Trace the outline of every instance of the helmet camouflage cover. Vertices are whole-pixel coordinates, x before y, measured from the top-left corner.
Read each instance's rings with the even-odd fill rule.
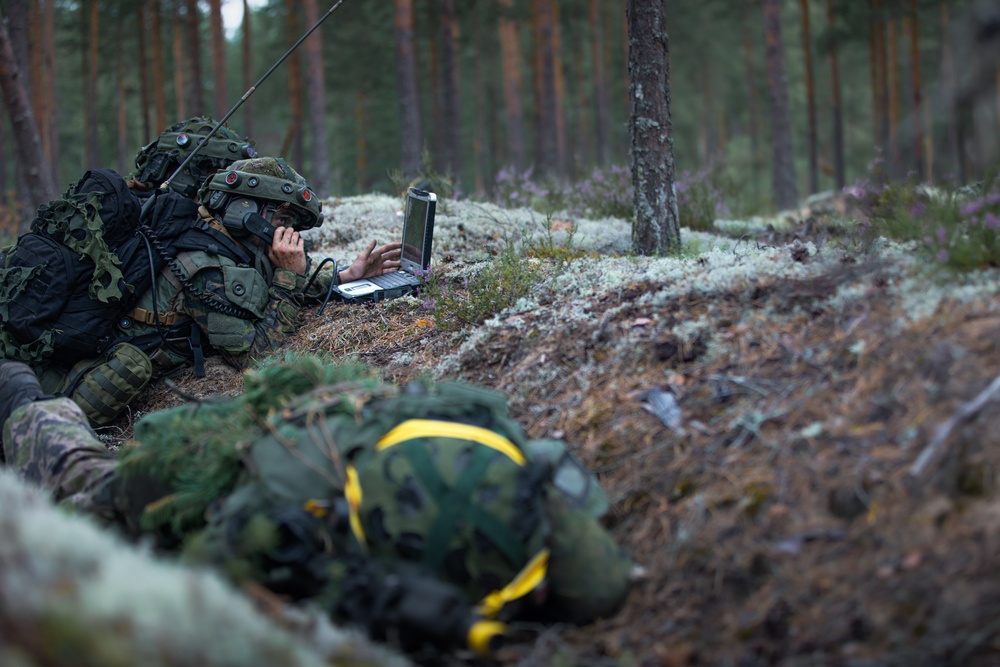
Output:
[[[250,199],[262,215],[266,207],[273,208],[287,203],[295,215],[294,229],[300,231],[320,226],[323,221],[321,201],[309,187],[307,181],[281,158],[269,157],[257,157],[237,161],[231,164],[227,170],[219,172],[204,183],[199,194],[199,199],[213,215],[223,214],[234,200],[245,202]]]
[[[204,143],[193,160],[186,167],[184,171],[171,181],[171,188],[188,197],[193,197],[205,179],[217,170],[225,168],[234,161],[255,156],[254,142],[246,138],[241,138],[228,127],[222,126],[204,142],[217,123],[211,117],[194,117],[175,124],[167,129],[155,140],[140,150],[136,157],[136,171],[131,175],[135,180],[160,186],[179,167],[181,163],[199,144]]]

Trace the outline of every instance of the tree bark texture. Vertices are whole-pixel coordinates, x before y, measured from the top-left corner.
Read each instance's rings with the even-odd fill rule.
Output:
[[[243,0],[242,39],[241,47],[242,59],[242,89],[247,92],[254,83],[253,72],[253,52],[251,48],[252,40],[251,15],[248,0]],[[242,105],[243,125],[243,130],[246,136],[252,139],[254,135],[253,109],[251,100],[249,99]]]
[[[843,126],[842,99],[839,64],[838,45],[835,40],[831,41],[829,54],[830,64],[831,108],[832,134],[832,145],[834,165],[834,176],[836,188],[841,191],[846,185]],[[835,15],[833,7],[834,0],[827,0],[827,21],[828,29],[833,33],[835,26]]]
[[[152,88],[156,125],[154,131],[147,136],[147,141],[151,141],[154,136],[166,128],[166,106],[162,30],[162,20],[160,4],[160,0],[152,0],[150,7],[151,21],[153,63],[152,68]]]
[[[604,59],[604,41],[603,24],[600,17],[598,0],[588,0],[588,16],[591,29],[591,57],[593,73],[596,154],[598,166],[607,166],[611,163],[610,150],[610,108],[605,74]]]
[[[773,193],[776,206],[780,209],[788,209],[796,207],[798,203],[798,197],[794,166],[794,158],[783,47],[780,0],[762,0],[765,31],[765,48],[768,79],[768,93],[770,112],[773,152]]]
[[[214,116],[216,120],[220,119],[225,116],[229,106],[226,58],[225,59],[226,44],[221,7],[221,0],[210,0],[210,28],[213,78]]]
[[[23,207],[29,215],[20,215],[19,232],[27,231],[31,214],[40,205],[58,196],[57,189],[43,155],[37,126],[32,115],[28,93],[24,88],[6,25],[0,20],[0,87],[12,127],[15,161],[24,177],[26,186],[23,198]]]
[[[305,42],[308,77],[308,102],[311,136],[311,166],[307,179],[315,192],[323,198],[330,193],[330,180],[328,142],[325,108],[325,93],[322,31],[317,30]],[[305,24],[312,26],[320,19],[316,0],[303,0]]]
[[[632,247],[637,254],[647,255],[675,252],[680,249],[679,215],[674,180],[675,168],[674,161],[669,79],[669,45],[662,3],[645,0],[627,0],[628,46],[628,67],[632,105],[629,123],[632,177],[634,192],[635,219],[632,229]]]
[[[514,0],[500,0],[499,36],[501,53],[506,143],[506,162],[519,172],[525,168],[525,152],[522,93],[521,57],[517,23],[513,15]]]
[[[556,64],[554,50],[554,17],[551,0],[532,0],[532,10],[534,46],[535,82],[536,151],[535,162],[536,172],[540,177],[552,174],[558,168],[558,137],[556,99]]]
[[[395,0],[395,28],[397,85],[401,138],[401,169],[405,178],[412,179],[418,175],[421,161],[422,136],[416,50],[414,32],[414,13],[413,0]]]
[[[819,191],[818,146],[818,140],[813,63],[812,56],[810,22],[810,0],[800,0],[801,13],[807,106],[807,132],[808,154],[809,184],[809,194]]]
[[[441,0],[441,54],[444,136],[444,163],[447,174],[453,179],[457,188],[463,170],[462,157],[463,142],[462,137],[461,102],[459,84],[458,33],[454,0]]]
[[[12,51],[19,71],[22,75],[22,84],[29,100],[32,96],[32,82],[29,75],[30,70],[29,19],[29,9],[25,0],[8,0],[6,4],[6,13],[9,27],[8,32],[12,45]]]
[[[31,4],[28,15],[29,23],[29,78],[34,83],[31,87],[31,93],[32,107],[41,140],[43,153],[48,164],[53,160],[50,144],[48,98],[47,97],[48,89],[45,84],[44,63],[44,47],[42,33],[42,8],[39,1]]]
[[[894,178],[898,176],[901,166],[899,139],[900,110],[899,105],[898,31],[895,17],[887,17],[888,37],[887,90],[888,110],[888,158],[889,172]]]
[[[200,32],[200,14],[198,6],[198,0],[186,0],[187,55],[190,68],[190,75],[188,79],[190,86],[190,93],[189,98],[193,114],[200,116],[208,115],[209,111],[205,104],[203,94],[204,86],[201,65]]]
[[[566,178],[568,171],[568,158],[565,121],[565,84],[562,61],[561,23],[558,0],[549,0],[552,13],[553,65],[555,84],[555,102],[554,106],[557,152],[556,156],[557,174],[562,179]]]
[[[914,158],[914,168],[917,174],[924,174],[926,179],[930,181],[930,169],[925,175],[924,135],[923,130],[921,76],[920,69],[918,9],[916,0],[911,0],[909,22],[911,89],[911,111],[913,120],[914,136],[913,140]],[[929,165],[928,159],[925,165]]]

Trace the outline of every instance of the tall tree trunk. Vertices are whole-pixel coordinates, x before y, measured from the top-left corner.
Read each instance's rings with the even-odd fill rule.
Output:
[[[743,53],[747,91],[747,105],[749,117],[749,130],[751,150],[751,170],[753,174],[759,174],[762,167],[762,160],[760,146],[759,114],[757,103],[759,97],[756,82],[751,34],[751,29],[749,21],[753,8],[748,6],[744,9],[743,24]],[[759,192],[759,178],[753,177],[751,179],[755,195]]]
[[[395,29],[397,89],[401,136],[401,169],[405,178],[409,180],[418,176],[421,161],[422,139],[420,108],[421,102],[419,93],[414,28],[413,0],[395,0]]]
[[[50,164],[53,182],[59,184],[59,148],[57,106],[57,96],[55,70],[55,44],[54,10],[55,0],[45,0],[43,27],[45,86],[47,90],[47,103],[50,158]]]
[[[310,74],[308,78],[308,99],[311,136],[311,153],[312,161],[308,180],[313,190],[322,197],[330,195],[330,181],[329,160],[325,105],[325,92],[322,31],[315,31],[305,43],[307,67]],[[315,25],[319,18],[316,0],[303,0],[305,21],[307,25]]]
[[[253,76],[252,57],[251,13],[247,0],[243,0],[242,41],[242,86],[244,91],[248,91],[254,82]],[[243,129],[247,137],[254,138],[253,110],[252,103],[249,99],[242,105],[243,117]]]
[[[511,165],[518,171],[523,170],[525,166],[525,153],[522,94],[521,58],[518,28],[513,16],[514,0],[500,0],[499,37],[501,52],[507,161]]]
[[[101,167],[99,134],[98,129],[101,125],[99,121],[98,108],[99,41],[100,39],[99,8],[97,0],[86,0],[84,7],[87,16],[81,23],[86,39],[84,40],[85,52],[83,77],[84,81],[84,126],[86,130],[84,134],[84,170]]]
[[[368,189],[367,173],[368,169],[368,156],[366,136],[367,129],[365,119],[368,113],[366,95],[360,88],[355,94],[356,142],[356,161],[357,187],[359,193],[365,193]]]
[[[124,39],[123,20],[121,14],[117,18],[116,32],[117,36],[115,53],[116,61],[116,71],[117,151],[117,171],[121,174],[128,174],[129,150],[127,126],[128,120],[126,101],[126,93],[124,55],[123,47]]]
[[[31,4],[28,15],[29,21],[29,79],[35,83],[31,88],[32,107],[39,133],[43,151],[47,164],[51,164],[53,157],[50,144],[49,121],[49,112],[47,102],[47,94],[48,90],[45,84],[44,63],[44,49],[41,14],[43,10],[38,1]]]
[[[897,24],[895,18],[890,16],[888,20],[888,58],[887,79],[888,101],[888,162],[890,169],[890,175],[898,178],[901,166],[901,159],[898,133],[899,133],[900,112],[899,103],[899,81]]]
[[[30,102],[33,96],[32,83],[30,76],[30,46],[29,9],[24,0],[8,0],[6,4],[6,11],[13,54],[18,70],[22,76],[22,84]]]
[[[430,140],[432,165],[435,171],[443,174],[446,170],[446,160],[444,109],[440,39],[430,39],[428,52],[429,64],[431,99],[431,136]],[[440,5],[436,0],[425,3],[427,20],[427,26],[437,26],[441,25]]]
[[[532,0],[532,15],[533,23],[536,101],[535,105],[536,127],[536,169],[539,176],[551,175],[558,167],[558,138],[556,96],[556,79],[554,45],[554,17],[550,0]]]
[[[462,130],[459,79],[458,44],[458,26],[456,17],[454,0],[441,0],[441,56],[444,130],[444,162],[447,174],[453,178],[456,189],[460,184],[463,170],[462,159]]]
[[[814,78],[811,43],[810,20],[810,5],[809,0],[800,0],[802,25],[807,103],[807,116],[808,126],[807,135],[809,163],[809,194],[819,191],[818,148],[818,137],[816,111]]]
[[[635,215],[632,231],[632,248],[636,253],[646,255],[680,251],[679,213],[674,184],[674,163],[669,78],[669,44],[662,3],[645,0],[627,0],[627,14],[629,51],[628,64],[632,105],[629,124]]]
[[[214,117],[218,120],[225,116],[228,109],[228,92],[227,71],[225,54],[226,50],[226,44],[221,7],[221,0],[210,0],[210,26],[213,78],[214,105]]]
[[[600,166],[606,166],[610,164],[610,117],[608,91],[605,78],[604,57],[604,42],[603,25],[599,12],[599,0],[588,0],[588,16],[591,29],[591,48],[592,76],[594,92],[596,154],[597,162]]]
[[[152,87],[156,124],[155,134],[167,128],[165,91],[166,85],[164,75],[165,70],[163,56],[162,21],[160,0],[152,0],[150,8],[152,23],[152,48],[153,56]],[[147,142],[152,140],[154,133],[149,133],[146,138]]]
[[[281,154],[288,154],[290,149],[295,165],[303,166],[305,161],[303,135],[303,91],[301,71],[301,61],[296,50],[289,58],[289,110],[290,115],[289,124],[282,147]],[[297,21],[297,14],[298,2],[294,0],[286,0],[286,38],[289,46],[295,43],[299,36]]]
[[[910,5],[909,30],[910,44],[911,89],[912,93],[911,103],[914,132],[914,168],[917,174],[924,174],[927,181],[931,180],[930,171],[930,160],[925,160],[922,108],[922,97],[919,52],[919,39],[918,10],[916,0],[911,0]],[[925,175],[925,167],[929,167]]]
[[[487,141],[486,132],[486,115],[485,100],[486,76],[483,61],[494,49],[482,49],[477,51],[475,62],[475,100],[476,118],[473,147],[474,167],[474,188],[476,194],[482,196],[485,191],[486,162],[485,158]],[[482,28],[484,10],[485,4],[478,3],[474,16],[474,43],[478,45],[484,45],[484,36]]]
[[[147,29],[146,4],[144,0],[136,3],[136,9],[138,40],[138,49],[137,58],[140,81],[140,90],[142,130],[143,141],[149,141],[152,135],[152,130],[150,120],[150,106],[149,83],[147,50],[146,33]]]
[[[198,0],[186,0],[187,53],[189,57],[190,73],[189,81],[191,86],[189,98],[194,115],[207,115],[208,111],[204,102],[203,91],[203,79],[201,67],[200,42],[200,14],[198,6]]]
[[[45,161],[37,126],[32,115],[28,93],[24,88],[6,25],[0,20],[0,89],[11,122],[15,155],[15,161],[24,177],[26,186],[23,201],[24,207],[30,215],[20,215],[19,232],[27,231],[31,213],[40,205],[56,197],[58,193],[49,168]]]
[[[883,63],[885,63],[883,34],[884,28],[882,21],[882,0],[869,0],[870,22],[870,34],[869,38],[871,57],[873,128],[874,144],[876,152],[884,152],[886,145],[885,100],[884,96],[885,88]]]
[[[843,121],[838,46],[836,39],[831,41],[829,54],[830,60],[831,111],[832,121],[832,143],[834,166],[834,176],[836,188],[841,191],[846,185],[846,178],[844,152]],[[827,23],[830,31],[834,33],[835,23],[835,16],[833,6],[834,0],[827,0]]]
[[[189,69],[183,45],[182,34],[183,17],[180,12],[180,4],[181,0],[177,0],[174,7],[174,19],[172,25],[172,45],[175,99],[176,107],[176,117],[178,121],[187,117],[187,96],[185,88],[185,79],[184,72]]]
[[[763,0],[763,7],[765,34],[765,45],[773,152],[773,193],[776,206],[780,209],[788,209],[796,207],[798,203],[798,197],[794,166],[794,158],[788,101],[787,82],[784,63],[780,0]]]

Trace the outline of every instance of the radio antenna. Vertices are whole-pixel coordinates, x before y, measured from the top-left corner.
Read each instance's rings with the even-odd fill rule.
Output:
[[[242,105],[271,74],[328,18],[343,4],[344,0],[339,0],[282,55],[264,74],[255,84],[248,89],[236,103],[204,138],[203,137],[166,181],[160,186],[160,190],[167,190],[172,181],[188,164],[208,141]],[[147,205],[154,199],[151,197]]]

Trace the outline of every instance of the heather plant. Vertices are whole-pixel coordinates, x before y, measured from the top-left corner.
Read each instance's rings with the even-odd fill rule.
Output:
[[[690,229],[706,231],[711,230],[716,219],[731,217],[731,212],[710,169],[692,173],[685,170],[675,182],[680,224]]]
[[[633,191],[630,168],[623,166],[612,166],[606,169],[595,168],[591,175],[564,190],[564,198],[569,214],[581,217],[597,218],[612,217],[631,220],[634,214]]]
[[[493,198],[495,203],[508,208],[526,207],[535,209],[544,213],[551,213],[561,208],[563,199],[561,190],[548,184],[538,183],[532,180],[534,169],[530,167],[522,172],[509,166],[501,169],[497,174],[494,185]]]
[[[426,271],[423,277],[424,283],[420,290],[420,296],[423,300],[422,307],[427,311],[439,329],[454,330],[466,325],[478,324],[517,302],[520,298],[529,294],[540,278],[541,266],[539,260],[525,258],[509,239],[503,250],[471,277],[453,279],[433,270]]]

